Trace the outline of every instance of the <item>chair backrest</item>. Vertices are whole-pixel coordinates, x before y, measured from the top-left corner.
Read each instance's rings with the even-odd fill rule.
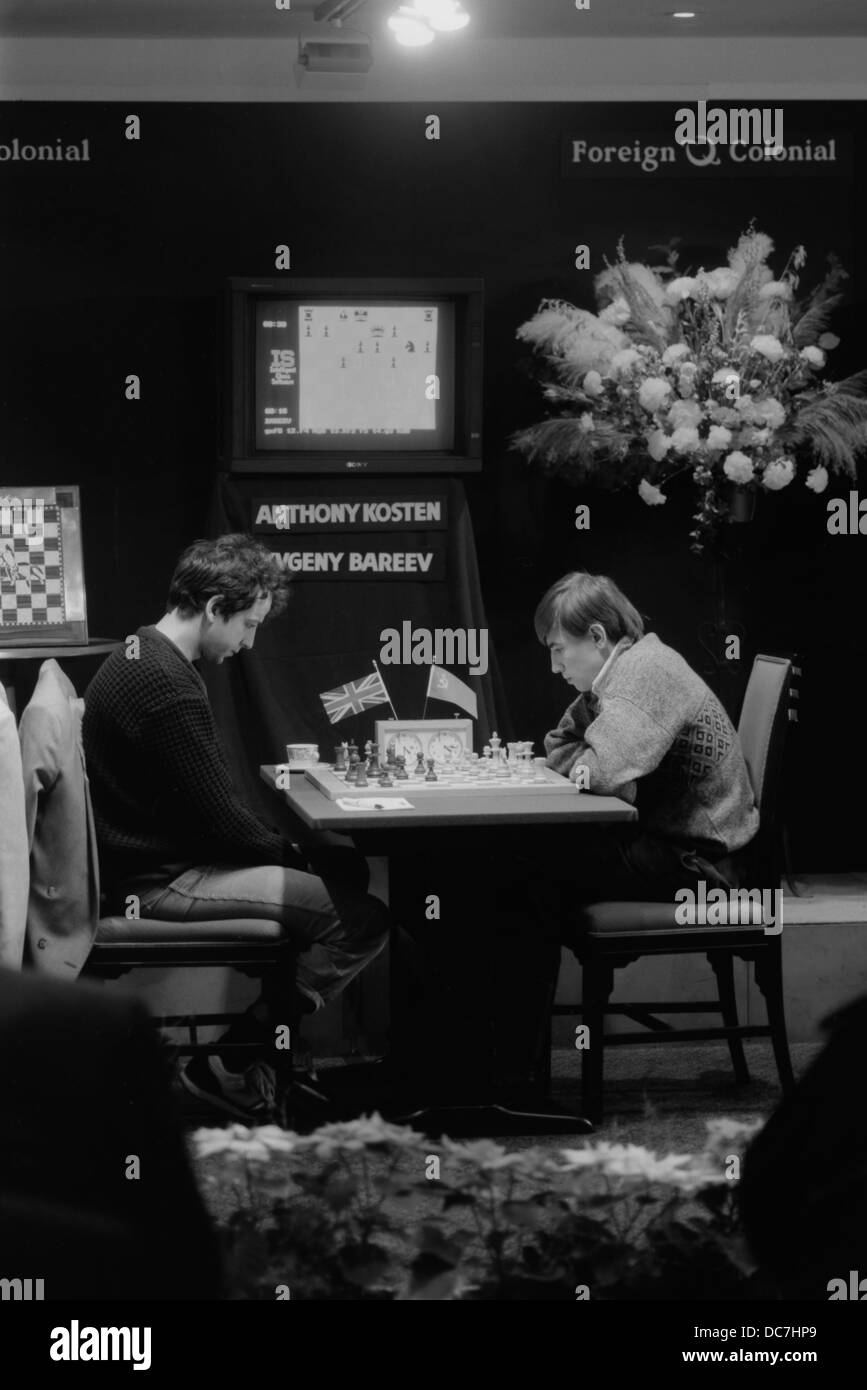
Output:
[[[775,887],[780,881],[780,828],[778,816],[779,793],[790,714],[791,700],[795,693],[795,666],[790,658],[758,654],[755,658],[741,709],[738,733],[759,810],[760,827],[753,846],[754,869],[761,877],[762,886]]]

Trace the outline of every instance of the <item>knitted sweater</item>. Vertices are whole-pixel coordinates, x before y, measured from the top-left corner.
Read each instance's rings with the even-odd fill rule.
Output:
[[[235,790],[203,681],[197,670],[178,647],[153,626],[139,627],[140,651],[137,659],[127,659],[124,648],[110,654],[86,689],[82,734],[96,826],[102,883],[111,898],[125,880],[168,880],[184,868],[202,864],[282,864],[303,869],[307,864],[288,841],[257,818]]]
[[[678,653],[651,633],[634,643],[623,639],[589,691],[581,694],[567,710],[556,729],[545,736],[548,767],[569,776],[579,764],[587,767],[590,793],[617,796],[636,805],[645,831],[692,846],[727,854],[747,844],[758,831],[759,819],[750,779],[736,731],[716,696]]]

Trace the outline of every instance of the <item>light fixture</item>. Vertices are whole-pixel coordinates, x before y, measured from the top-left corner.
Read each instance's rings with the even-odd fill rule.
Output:
[[[419,47],[427,45],[435,39],[435,33],[427,24],[422,16],[407,6],[401,6],[397,15],[388,18],[388,26],[394,34],[398,42],[404,46]]]
[[[696,12],[672,12],[671,17],[678,19],[692,19],[696,17]]]
[[[440,32],[456,32],[466,27],[470,21],[470,16],[460,8],[458,0],[413,0],[413,8],[433,30]]]

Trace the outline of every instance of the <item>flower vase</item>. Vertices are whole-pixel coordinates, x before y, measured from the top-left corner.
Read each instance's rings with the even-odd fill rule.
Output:
[[[730,495],[729,502],[728,521],[732,523],[744,523],[752,521],[755,513],[756,501],[756,493],[754,488],[735,486]]]

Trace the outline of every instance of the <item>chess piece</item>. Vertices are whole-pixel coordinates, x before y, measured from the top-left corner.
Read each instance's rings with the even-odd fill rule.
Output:
[[[358,763],[357,774],[355,780],[355,786],[358,788],[368,787],[367,769],[369,760],[366,758]]]
[[[345,773],[348,767],[346,757],[347,745],[344,743],[334,746],[335,757],[334,770],[335,773]]]
[[[396,780],[408,780],[409,775],[406,769],[406,760],[405,756],[398,756],[396,759],[397,769],[394,775]]]
[[[380,788],[385,788],[392,787],[394,784],[390,774],[388,764],[381,767],[379,779],[379,784]]]
[[[350,745],[350,754],[349,767],[346,776],[346,782],[354,784],[357,779],[358,771],[360,764],[360,759],[358,754],[357,747],[352,751],[354,745]]]
[[[369,777],[373,780],[377,779],[380,774],[381,768],[376,748],[374,748],[370,760],[368,770]]]
[[[373,751],[373,745],[371,740],[366,740],[364,748],[364,754],[365,758],[369,761],[372,755]]]
[[[415,771],[418,776],[423,776],[425,772],[425,764],[423,751],[419,750],[417,754],[417,761]]]
[[[435,766],[433,757],[426,760],[428,770],[424,780],[427,782],[437,782],[439,779],[434,769]]]

